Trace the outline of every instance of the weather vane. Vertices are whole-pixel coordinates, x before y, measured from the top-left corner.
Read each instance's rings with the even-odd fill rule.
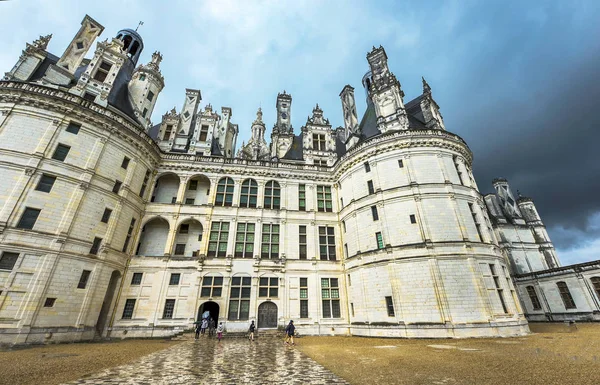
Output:
[[[138,28],[144,24],[143,20],[142,22],[141,20],[135,30],[137,33]]]

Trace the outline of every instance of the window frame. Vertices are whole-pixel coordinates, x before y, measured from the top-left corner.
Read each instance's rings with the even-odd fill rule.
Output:
[[[241,186],[240,193],[240,199],[239,206],[246,208],[256,208],[258,200],[258,184],[255,179],[250,178],[243,181]]]
[[[65,129],[65,131],[72,134],[77,135],[81,128],[82,127],[81,124],[76,123],[72,121],[71,120]]]
[[[227,319],[230,321],[241,321],[249,319],[250,305],[252,286],[252,278],[249,276],[235,276],[231,278],[229,301],[227,312]],[[233,294],[237,292],[237,295]],[[234,303],[235,305],[235,311],[234,308]]]
[[[207,252],[207,256],[212,257],[226,257],[227,253],[228,239],[230,228],[230,223],[222,221],[216,221],[211,223],[211,227],[209,233],[209,243]],[[214,250],[210,249],[214,246]]]
[[[55,176],[43,173],[38,181],[34,191],[38,191],[46,193],[50,193],[56,181],[57,177]]]
[[[298,230],[299,238],[299,259],[302,260],[307,260],[307,226],[305,225],[299,225],[299,232]]]
[[[205,275],[202,279],[200,297],[203,298],[213,298],[222,297],[223,293],[223,289],[224,277],[216,275]],[[216,284],[216,279],[220,279],[220,284]],[[206,284],[208,279],[210,279],[210,284]],[[204,294],[208,291],[208,295]]]
[[[112,68],[113,64],[110,63],[104,60],[102,60],[100,64],[98,66],[94,74],[93,79],[94,80],[103,83],[105,82]]]
[[[298,203],[299,211],[306,211],[306,184],[299,184],[298,187]]]
[[[135,308],[136,303],[136,299],[130,298],[126,299],[126,300],[124,305],[121,319],[133,319],[133,315]]]
[[[258,296],[260,298],[278,298],[279,290],[279,278],[275,277],[259,277],[259,283],[258,287],[259,291]],[[266,284],[264,283],[266,280]]]
[[[317,185],[317,204],[318,212],[333,212],[333,201],[332,197],[331,186],[321,185]]]
[[[532,305],[533,310],[542,310],[541,302],[540,301],[534,286],[530,285],[526,286],[526,290]]]
[[[222,177],[218,182],[215,197],[214,205],[221,207],[231,207],[233,204],[233,197],[235,186],[233,179],[229,177]]]
[[[245,259],[253,258],[254,252],[254,244],[255,240],[256,224],[251,222],[238,222],[236,228],[236,234],[234,252],[234,257],[237,258],[247,258]],[[238,251],[238,246],[241,246],[242,250]]]
[[[261,239],[261,258],[271,259],[275,259],[279,258],[279,252],[280,254],[279,246],[281,230],[279,224],[264,223],[262,224]]]
[[[375,233],[376,239],[376,245],[378,250],[384,249],[385,248],[385,244],[383,239],[382,232],[377,232]]]
[[[169,286],[179,286],[181,282],[181,273],[171,273],[169,279]]]
[[[279,183],[271,180],[265,184],[263,204],[263,208],[270,209],[279,210],[281,206],[281,188]]]
[[[105,208],[105,209],[101,218],[100,222],[104,223],[108,223],[110,220],[113,210],[109,208]]]
[[[59,162],[64,162],[68,156],[69,152],[70,152],[71,146],[60,143],[58,143],[51,157],[54,160],[61,161]]]
[[[5,271],[12,271],[14,268],[20,256],[20,253],[11,252],[3,251],[0,255],[0,270]],[[10,268],[7,267],[10,266]]]
[[[309,295],[308,278],[302,276],[299,280],[299,288],[300,310],[300,318],[303,319],[309,318],[309,309],[308,305]]]
[[[141,285],[143,278],[143,272],[134,272],[131,279],[130,286],[137,286]]]
[[[92,245],[88,254],[93,255],[98,255],[98,253],[102,244],[103,238],[98,237],[94,237],[92,244]]]
[[[31,230],[33,229],[41,213],[41,209],[30,207],[26,207],[22,214],[16,226],[16,228],[20,229]]]
[[[318,226],[319,246],[319,254],[320,260],[325,261],[337,261],[337,255],[335,235],[335,230],[333,226]]]
[[[321,291],[322,313],[322,318],[330,318],[334,319],[341,318],[340,291],[339,281],[338,278],[321,278]],[[325,281],[327,283],[324,285]]]
[[[379,219],[379,217],[377,207],[378,206],[375,205],[371,206],[371,212],[373,220],[374,221],[378,221]]]
[[[387,313],[388,317],[395,317],[395,312],[393,300],[392,296],[385,296],[386,306]]]
[[[162,319],[173,319],[176,301],[176,299],[168,298],[170,299],[165,299],[165,304],[163,310]]]
[[[79,281],[77,285],[77,289],[86,289],[87,285],[88,282],[92,272],[91,270],[83,270],[80,277]]]
[[[556,282],[559,292],[560,295],[566,310],[577,309],[576,303],[575,303],[574,299],[571,294],[567,284],[563,281]]]

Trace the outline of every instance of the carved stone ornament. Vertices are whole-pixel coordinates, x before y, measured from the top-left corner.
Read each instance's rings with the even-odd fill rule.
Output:
[[[52,34],[50,34],[45,36],[41,36],[30,44],[28,42],[26,45],[26,49],[27,51],[32,50],[46,50],[49,42],[52,37]]]
[[[25,170],[25,174],[29,176],[33,175],[35,171],[35,169],[33,168],[26,168]]]

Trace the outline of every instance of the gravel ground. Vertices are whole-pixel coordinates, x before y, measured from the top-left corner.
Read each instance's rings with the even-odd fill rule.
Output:
[[[460,340],[442,339],[415,340],[349,337],[301,337],[297,348],[334,373],[354,384],[475,384],[480,385],[549,384],[600,385],[600,324],[579,324],[575,331],[562,324],[531,324],[531,330],[535,333],[526,337],[494,339],[464,339]]]
[[[124,364],[147,354],[170,347],[180,341],[152,340],[125,340],[125,341],[101,343],[83,343],[48,345],[5,351],[0,351],[0,385],[9,384],[31,385],[50,384],[58,384],[77,379],[85,375],[118,365]]]

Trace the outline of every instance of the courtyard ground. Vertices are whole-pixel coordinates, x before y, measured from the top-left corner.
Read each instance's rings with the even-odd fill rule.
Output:
[[[595,385],[600,384],[600,324],[578,324],[576,330],[564,324],[530,324],[533,335],[518,338],[453,340],[449,339],[419,340],[347,337],[304,337],[299,340],[299,349],[329,370],[353,384],[447,384],[507,385],[520,384],[552,384]]]
[[[221,343],[209,338],[194,341],[189,334],[186,341],[134,340],[106,343],[85,343],[41,346],[0,352],[0,384],[57,384],[70,381],[74,384],[216,384],[346,384],[446,384],[506,385],[511,384],[571,384],[575,385],[600,384],[600,324],[578,324],[576,330],[564,324],[531,324],[533,335],[517,338],[452,340],[448,339],[415,340],[348,337],[303,337],[298,339],[296,347],[284,346],[281,339],[261,338],[254,343],[242,338],[225,338]]]
[[[0,385],[26,385],[59,384],[67,381],[71,381],[100,370],[133,361],[141,357],[176,344],[180,341],[150,340],[127,340],[118,342],[96,343],[78,343],[38,346],[0,351]]]

